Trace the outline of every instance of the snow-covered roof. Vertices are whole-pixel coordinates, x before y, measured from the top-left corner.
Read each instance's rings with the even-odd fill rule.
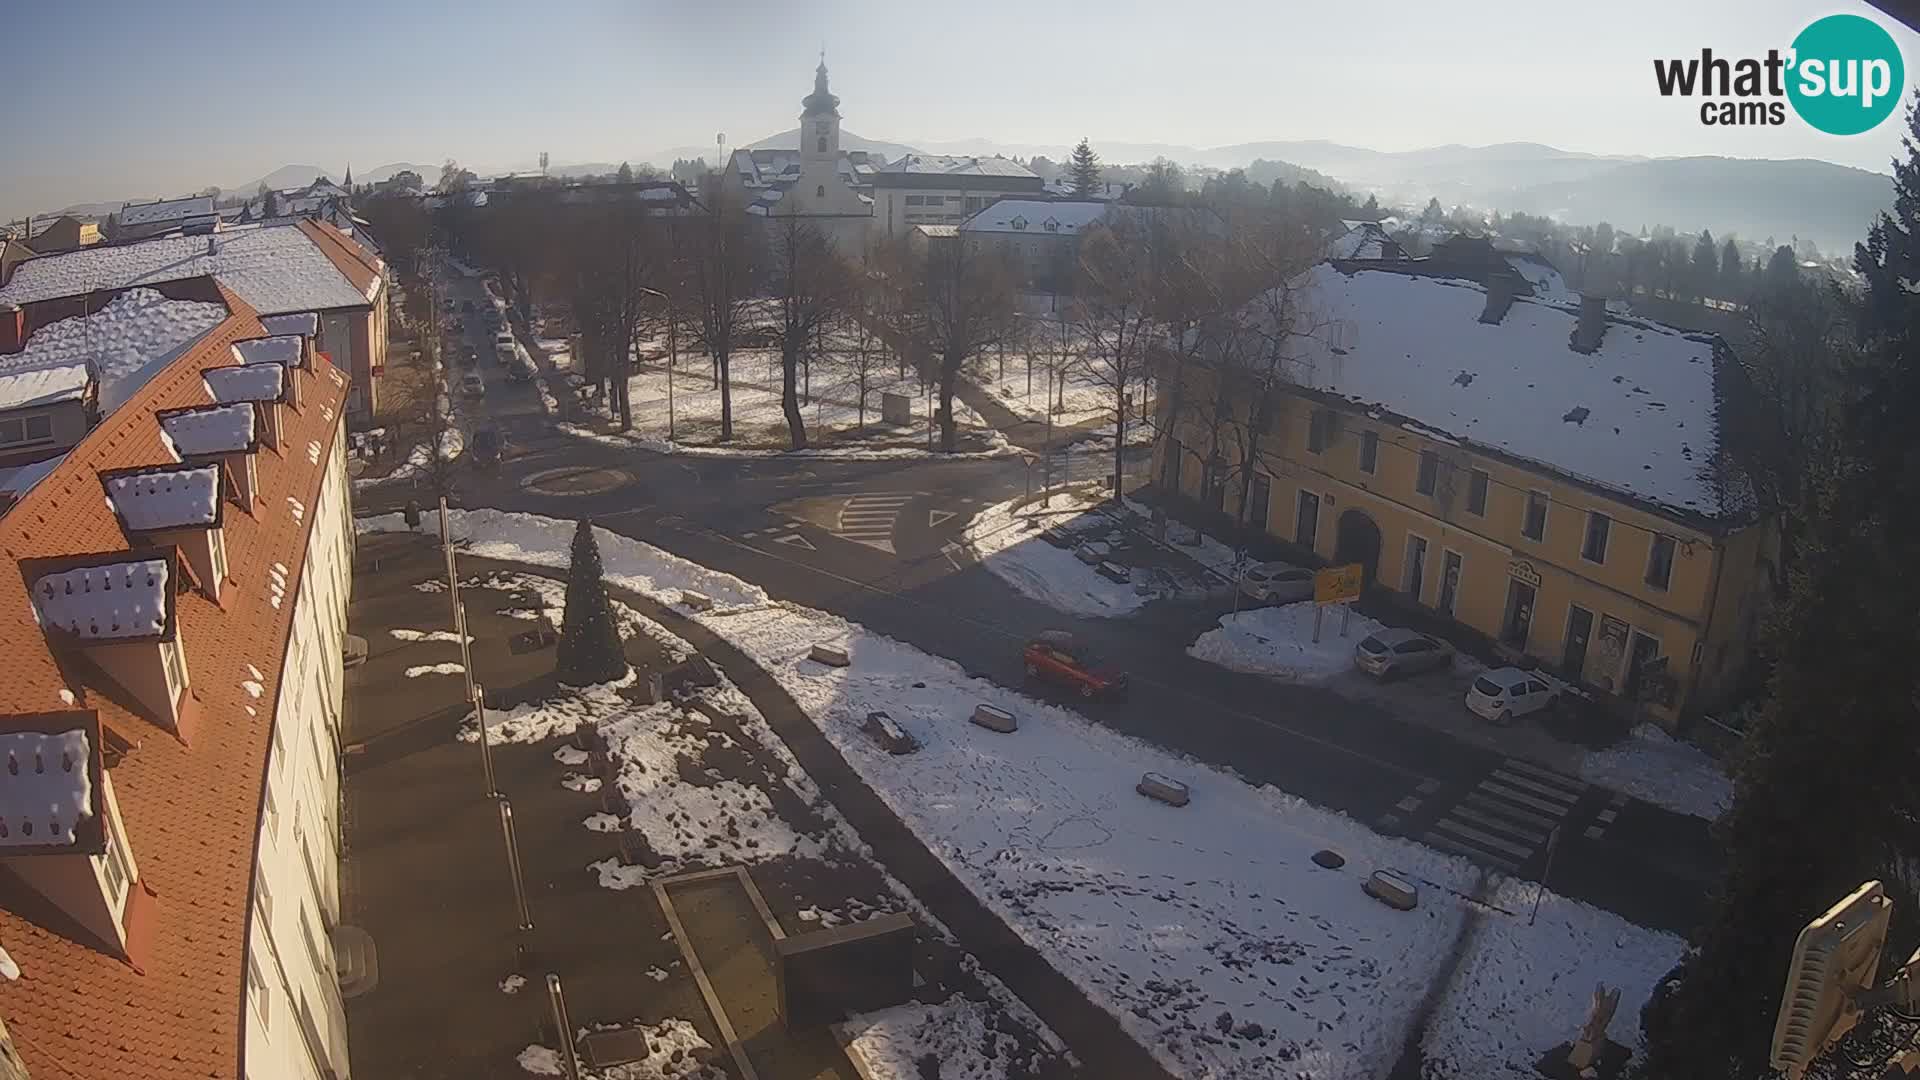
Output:
[[[17,499],[52,472],[66,459],[63,453],[52,457],[6,470],[0,470],[0,497],[9,497]]]
[[[96,245],[65,253],[40,256],[17,264],[12,280],[0,292],[0,301],[22,304],[101,289],[116,289],[206,275],[215,277],[263,315],[365,306],[370,300],[296,223],[277,223],[253,229],[238,229],[201,236],[169,236],[119,245]]]
[[[245,451],[254,446],[255,412],[251,404],[239,403],[185,409],[158,414],[164,438],[180,458],[204,455]]]
[[[315,336],[318,331],[318,315],[313,312],[294,313],[264,316],[259,320],[266,333],[271,336],[294,335]]]
[[[1345,273],[1323,263],[1310,271],[1305,302],[1315,325],[1341,325],[1339,334],[1317,334],[1303,345],[1294,378],[1301,385],[1397,414],[1449,438],[1505,452],[1588,482],[1677,510],[1713,517],[1733,511],[1703,472],[1716,451],[1716,339],[1650,323],[1611,319],[1596,351],[1586,355],[1569,348],[1578,312],[1522,298],[1514,302],[1499,323],[1482,323],[1486,292],[1473,282],[1366,269]]]
[[[217,521],[220,496],[220,468],[216,465],[203,465],[141,470],[102,477],[108,498],[115,513],[128,529],[138,531],[210,525]]]
[[[212,196],[196,196],[141,204],[127,204],[116,215],[120,225],[144,225],[183,220],[190,218],[217,215]]]
[[[1342,222],[1349,227],[1328,244],[1327,257],[1336,259],[1359,260],[1403,259],[1408,256],[1379,223],[1362,221],[1358,222]]]
[[[75,827],[95,814],[89,736],[84,728],[58,732],[18,731],[0,733],[0,820],[0,848],[70,845],[76,840]]]
[[[280,401],[284,396],[286,369],[278,364],[253,364],[205,369],[202,374],[209,392],[215,401],[223,403]]]
[[[1107,203],[1095,201],[1059,201],[1003,199],[981,210],[961,224],[960,231],[971,233],[1023,233],[1076,235],[1101,219],[1110,209]]]
[[[877,175],[899,174],[965,175],[1016,178],[1035,178],[1037,174],[1008,158],[1000,156],[983,157],[915,154],[906,154],[896,161],[878,166],[874,171]]]
[[[32,584],[35,608],[43,625],[55,626],[86,640],[141,637],[162,633],[167,627],[168,563],[162,559],[147,559],[88,566],[43,575]]]
[[[1542,256],[1531,253],[1503,253],[1507,261],[1531,286],[1536,297],[1547,302],[1557,304],[1578,304],[1580,295],[1568,287],[1562,274],[1553,264]]]
[[[131,289],[91,315],[69,317],[46,326],[32,334],[21,353],[0,357],[0,376],[37,369],[69,368],[90,363],[100,382],[100,407],[109,412],[129,397],[154,374],[229,316],[225,305],[169,299],[153,289]]]
[[[275,364],[287,366],[296,366],[302,361],[303,343],[301,337],[289,334],[280,334],[272,337],[242,340],[234,343],[232,352],[237,364]]]
[[[9,367],[0,367],[0,411],[41,407],[82,398],[92,377],[86,364],[64,365],[13,370]]]

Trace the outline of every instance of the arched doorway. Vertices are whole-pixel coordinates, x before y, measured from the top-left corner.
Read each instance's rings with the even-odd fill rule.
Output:
[[[1376,581],[1379,557],[1382,543],[1380,529],[1370,516],[1358,509],[1348,509],[1338,518],[1334,563],[1340,565],[1359,563],[1363,568],[1365,582],[1370,585]]]

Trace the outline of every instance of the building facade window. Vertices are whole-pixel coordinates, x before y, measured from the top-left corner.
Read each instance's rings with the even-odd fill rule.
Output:
[[[1669,587],[1674,559],[1676,543],[1673,537],[1662,534],[1655,534],[1652,539],[1645,579],[1647,586],[1664,591]]]
[[[247,962],[247,977],[248,999],[257,1010],[264,1027],[270,1019],[270,999],[268,995],[268,985],[260,966],[257,956],[249,955]]]
[[[52,423],[50,415],[41,414],[0,419],[0,445],[22,445],[52,441]]]
[[[1419,462],[1416,489],[1419,494],[1431,496],[1436,492],[1439,464],[1439,457],[1435,451],[1422,451]]]
[[[825,198],[826,195],[824,185],[816,185],[816,196],[819,198]]]
[[[1490,476],[1485,470],[1473,469],[1470,474],[1467,508],[1469,513],[1483,517],[1486,513]]]
[[[1531,540],[1538,541],[1543,540],[1546,526],[1548,509],[1548,497],[1544,492],[1528,491],[1522,528],[1522,535]]]
[[[1587,526],[1581,554],[1588,561],[1601,564],[1605,562],[1611,522],[1609,516],[1596,512],[1589,512]]]
[[[176,693],[185,686],[185,674],[180,641],[162,641],[160,647],[163,660],[163,666],[169,689]]]
[[[1323,409],[1316,409],[1311,414],[1309,426],[1307,448],[1309,452],[1317,454],[1324,450],[1327,441],[1328,411]]]
[[[1365,431],[1362,436],[1360,449],[1359,466],[1361,472],[1370,475],[1374,474],[1377,468],[1378,446],[1378,433],[1374,431]]]

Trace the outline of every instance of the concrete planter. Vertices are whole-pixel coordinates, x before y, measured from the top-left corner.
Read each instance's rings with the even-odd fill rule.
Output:
[[[714,601],[707,595],[691,590],[682,590],[680,599],[681,605],[691,611],[698,612],[710,611],[714,606]]]
[[[1101,576],[1116,583],[1125,585],[1131,583],[1131,572],[1128,568],[1109,561],[1103,562],[1096,568],[1096,572]]]
[[[912,753],[920,748],[918,741],[885,712],[872,712],[867,715],[863,728],[867,735],[889,753],[898,756]]]
[[[987,704],[976,705],[970,719],[973,724],[1001,733],[1012,733],[1018,729],[1018,719],[1012,712]]]
[[[850,658],[848,652],[843,648],[821,644],[814,644],[809,651],[809,659],[821,664],[832,667],[843,668],[850,665]]]
[[[1157,773],[1150,772],[1145,774],[1136,786],[1136,791],[1140,794],[1175,807],[1182,807],[1188,804],[1190,800],[1189,785]]]
[[[1418,890],[1415,885],[1396,875],[1386,871],[1376,871],[1363,884],[1363,891],[1380,902],[1401,911],[1412,911],[1417,905]]]

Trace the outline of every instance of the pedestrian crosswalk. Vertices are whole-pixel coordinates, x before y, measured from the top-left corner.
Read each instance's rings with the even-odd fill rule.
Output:
[[[1443,811],[1420,839],[1427,844],[1513,873],[1556,841],[1564,821],[1589,790],[1589,785],[1573,777],[1520,760],[1506,758],[1463,797]],[[1398,809],[1407,814],[1418,809],[1419,793],[1403,801]]]
[[[896,520],[903,507],[920,497],[917,492],[860,494],[849,496],[839,512],[834,533],[840,537],[872,547],[890,554],[894,553],[893,539]]]

